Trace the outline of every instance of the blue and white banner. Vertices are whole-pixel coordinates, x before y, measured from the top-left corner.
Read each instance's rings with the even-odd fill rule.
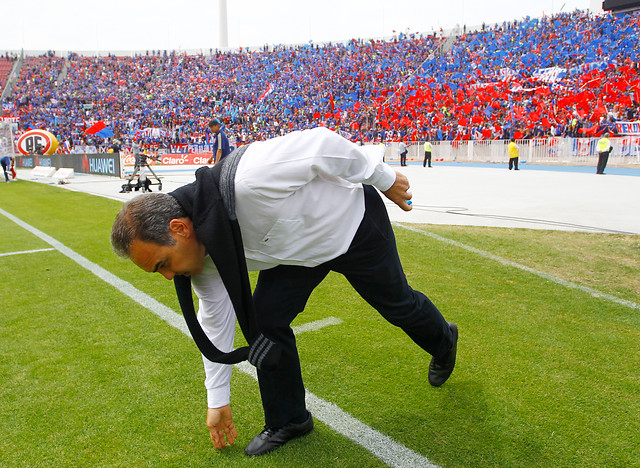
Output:
[[[538,69],[532,73],[532,78],[548,83],[554,83],[562,79],[567,74],[567,70],[565,68],[557,67],[552,67],[548,68]]]
[[[640,135],[640,120],[635,122],[616,122],[617,133],[623,135]]]

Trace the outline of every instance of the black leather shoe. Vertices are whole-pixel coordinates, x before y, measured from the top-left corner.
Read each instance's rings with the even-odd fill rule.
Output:
[[[438,387],[444,384],[454,370],[456,359],[458,335],[458,329],[455,323],[447,322],[453,334],[453,345],[449,352],[440,358],[432,357],[429,367],[428,379],[430,384],[433,386]]]
[[[251,456],[263,455],[277,449],[291,440],[307,435],[313,430],[314,422],[310,412],[307,421],[298,424],[290,423],[280,428],[273,428],[266,426],[262,432],[253,438],[253,439],[247,446],[244,451],[246,455]]]

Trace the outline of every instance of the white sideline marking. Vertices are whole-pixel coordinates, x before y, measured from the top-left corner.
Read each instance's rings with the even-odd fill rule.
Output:
[[[333,325],[337,325],[343,322],[341,319],[334,317],[328,317],[323,319],[299,325],[292,327],[294,334],[298,334],[310,331],[316,331],[327,326]]]
[[[337,432],[344,435],[365,448],[386,463],[395,468],[415,467],[438,468],[425,457],[396,442],[392,439],[359,421],[335,405],[320,398],[307,391],[306,400],[313,415]],[[155,314],[190,338],[191,336],[183,317],[143,292],[67,247],[60,242],[0,208],[0,213],[17,224],[49,244],[64,255],[71,259]],[[295,328],[304,331],[313,330],[329,325],[340,323],[339,319],[332,317],[326,319],[301,325]],[[248,363],[244,362],[234,365],[240,370],[257,379],[255,368]]]
[[[358,420],[332,403],[324,400],[306,390],[306,404],[313,417],[323,422],[339,433],[347,437],[368,450],[374,455],[390,466],[396,468],[422,467],[427,468],[438,468],[438,466],[431,463],[427,458],[396,442],[391,438],[379,432]],[[257,373],[255,368],[245,361],[235,365],[235,367],[257,380]]]
[[[544,272],[539,271],[518,263],[506,259],[485,251],[475,248],[454,240],[446,238],[436,234],[399,223],[392,223],[395,225],[411,231],[425,235],[442,242],[450,244],[485,257],[496,261],[506,266],[514,267],[520,269],[569,288],[577,289],[598,298],[602,298],[610,301],[633,309],[640,310],[640,304],[598,291],[583,285],[564,280]]]
[[[127,282],[121,279],[67,247],[60,242],[28,224],[0,208],[0,213],[28,231],[35,235],[69,258],[88,270],[132,299],[150,310],[171,325],[190,336],[186,324],[180,315],[176,314],[173,310],[162,304],[150,296],[137,289]]]
[[[45,249],[38,249],[34,250],[22,251],[3,253],[0,253],[0,257],[10,256],[15,255],[26,254],[42,252],[47,251],[52,251],[57,249],[51,248],[47,248]]]

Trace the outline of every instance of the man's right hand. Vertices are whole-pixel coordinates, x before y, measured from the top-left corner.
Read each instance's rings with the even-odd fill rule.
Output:
[[[235,439],[238,435],[233,422],[230,404],[219,408],[208,408],[206,422],[210,432],[212,442],[215,449],[220,449],[227,446],[227,440],[230,445],[235,444]]]

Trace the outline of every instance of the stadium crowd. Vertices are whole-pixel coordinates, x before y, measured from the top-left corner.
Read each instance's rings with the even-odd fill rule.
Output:
[[[19,117],[20,129],[45,128],[58,136],[63,148],[87,144],[110,147],[112,138],[126,142],[137,136],[162,147],[207,142],[206,122],[214,115],[226,122],[226,131],[240,143],[269,138],[293,130],[324,126],[337,129],[352,139],[368,141],[500,139],[557,136],[600,136],[606,129],[615,134],[615,121],[640,119],[639,15],[615,16],[577,11],[482,27],[477,32],[459,32],[450,49],[443,49],[445,38],[433,35],[401,34],[390,40],[353,40],[340,44],[265,47],[259,50],[218,51],[195,55],[156,51],[131,57],[114,56],[89,57],[72,54],[65,60],[51,53],[27,59],[11,95],[3,104],[3,115]],[[84,132],[95,121],[104,122],[115,134],[109,139]]]

